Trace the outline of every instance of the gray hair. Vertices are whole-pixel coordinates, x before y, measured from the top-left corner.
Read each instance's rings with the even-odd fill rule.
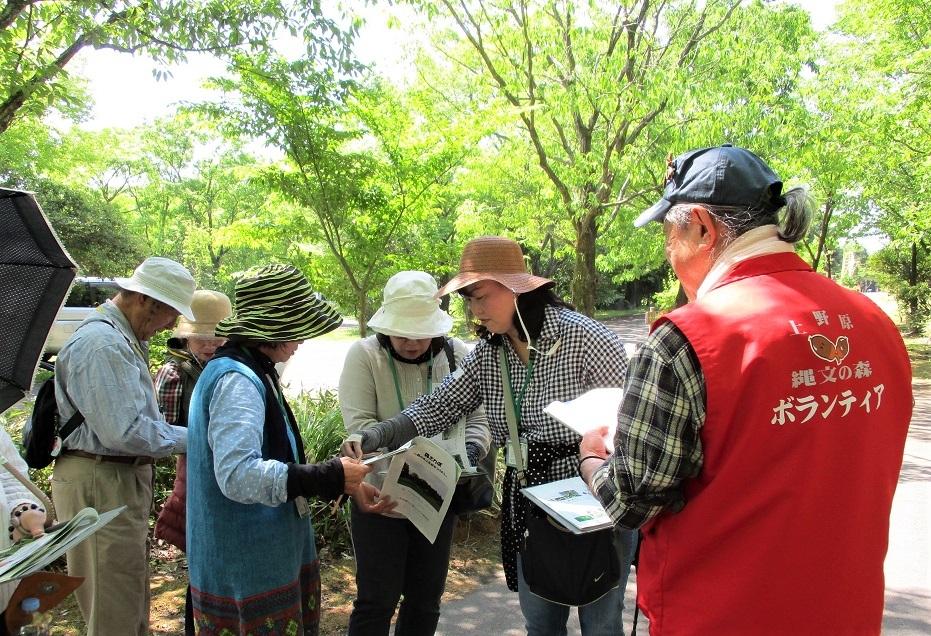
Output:
[[[707,210],[715,220],[723,226],[725,245],[752,229],[766,225],[779,225],[779,239],[789,243],[796,243],[805,236],[812,216],[811,201],[805,188],[797,187],[782,194],[786,202],[782,208],[771,211],[754,210],[739,206],[726,206],[702,204],[679,203],[673,206],[666,215],[665,220],[673,225],[682,226],[688,223],[693,205],[699,205]]]

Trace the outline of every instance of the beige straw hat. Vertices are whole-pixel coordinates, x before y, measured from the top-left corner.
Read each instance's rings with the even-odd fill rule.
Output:
[[[196,290],[190,305],[194,316],[193,322],[182,316],[179,320],[173,336],[175,338],[188,338],[194,336],[204,336],[211,337],[215,336],[215,330],[218,323],[232,314],[231,302],[227,295],[217,291],[209,290]]]
[[[460,262],[459,273],[436,292],[438,297],[454,292],[482,280],[493,280],[503,285],[516,294],[526,293],[541,287],[555,285],[554,281],[528,273],[519,243],[507,238],[494,236],[483,236],[472,240],[465,246]]]

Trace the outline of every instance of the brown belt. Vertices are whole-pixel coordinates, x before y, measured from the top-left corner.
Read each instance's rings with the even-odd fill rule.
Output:
[[[147,456],[117,456],[96,454],[78,450],[67,449],[63,451],[63,455],[74,456],[93,460],[101,462],[106,462],[137,465],[147,465],[155,463],[155,458]]]

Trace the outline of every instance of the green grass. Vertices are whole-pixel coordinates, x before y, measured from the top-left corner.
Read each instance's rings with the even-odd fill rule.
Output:
[[[340,341],[351,341],[359,338],[359,330],[357,326],[347,327],[339,328],[318,338],[321,340]]]
[[[905,338],[906,347],[911,360],[914,379],[931,380],[931,343],[928,338],[924,337]]]
[[[640,316],[644,314],[645,310],[641,308],[635,308],[631,309],[609,309],[595,310],[595,320],[602,320],[634,316]]]

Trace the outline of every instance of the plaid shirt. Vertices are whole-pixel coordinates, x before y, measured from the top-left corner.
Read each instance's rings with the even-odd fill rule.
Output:
[[[579,436],[544,412],[543,408],[553,400],[568,401],[593,388],[623,386],[627,370],[627,356],[619,337],[602,324],[566,308],[548,306],[540,336],[534,346],[545,355],[534,352],[533,372],[523,400],[519,428],[521,436],[530,441],[553,445],[570,444],[579,445]],[[461,373],[451,375],[431,394],[420,398],[405,410],[421,435],[431,436],[441,432],[483,403],[494,443],[501,448],[508,442],[508,427],[505,412],[505,399],[498,359],[498,347],[483,339],[461,363]],[[529,366],[524,366],[507,338],[503,338],[516,399],[525,381]],[[552,467],[552,480],[575,476],[578,472],[576,456]]]
[[[183,389],[181,374],[176,360],[170,360],[158,370],[155,379],[156,396],[159,408],[168,423],[178,423]]]
[[[706,387],[700,364],[693,349],[681,331],[670,322],[665,322],[654,330],[634,358],[619,416],[615,453],[593,476],[593,489],[617,524],[626,528],[637,528],[663,510],[678,512],[685,504],[682,488],[684,480],[698,476],[704,458],[699,434],[705,420]]]

